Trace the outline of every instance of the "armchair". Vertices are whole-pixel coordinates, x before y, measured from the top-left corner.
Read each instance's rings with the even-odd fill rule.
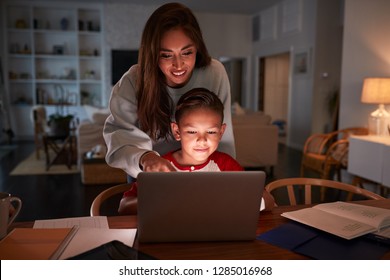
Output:
[[[341,181],[341,169],[342,169],[347,167],[349,141],[348,139],[350,135],[368,135],[368,129],[360,127],[352,127],[324,134],[313,134],[306,140],[303,151],[300,174],[301,177],[305,177],[305,171],[310,170],[319,174],[321,179],[330,179],[331,173],[332,170],[336,172],[338,181]]]

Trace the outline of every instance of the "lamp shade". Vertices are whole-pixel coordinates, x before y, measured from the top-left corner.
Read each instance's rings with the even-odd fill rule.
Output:
[[[390,78],[366,78],[364,80],[362,92],[361,101],[362,103],[379,104],[390,104]]]

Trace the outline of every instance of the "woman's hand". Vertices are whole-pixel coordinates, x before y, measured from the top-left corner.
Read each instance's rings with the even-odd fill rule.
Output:
[[[176,171],[175,169],[169,161],[159,156],[153,152],[148,152],[142,156],[140,160],[140,164],[145,172],[165,172]]]

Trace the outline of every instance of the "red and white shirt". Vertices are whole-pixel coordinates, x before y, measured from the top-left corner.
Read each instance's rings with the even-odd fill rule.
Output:
[[[244,171],[243,167],[231,156],[222,152],[216,151],[212,154],[211,154],[207,161],[201,165],[183,166],[178,163],[173,156],[174,152],[170,152],[162,157],[169,160],[176,170],[182,172],[209,172],[232,171]],[[131,190],[125,192],[123,196],[126,197],[132,196],[137,198],[137,184],[136,182],[132,184]]]

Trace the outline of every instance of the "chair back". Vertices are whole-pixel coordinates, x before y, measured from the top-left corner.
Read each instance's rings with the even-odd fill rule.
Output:
[[[287,192],[290,205],[297,205],[297,192],[302,191],[304,192],[304,204],[312,204],[313,191],[313,187],[315,186],[335,189],[347,192],[348,194],[347,198],[344,200],[348,201],[352,200],[353,195],[359,195],[364,197],[368,199],[380,200],[385,198],[379,195],[364,189],[348,184],[336,181],[314,178],[288,178],[284,179],[280,179],[272,182],[266,185],[265,189],[270,193],[276,189],[281,188],[287,188]]]
[[[349,136],[352,135],[368,135],[368,129],[363,127],[351,127],[331,132],[330,133],[316,134],[311,135],[305,142],[302,154],[301,171],[300,176],[305,178],[305,170],[307,169],[318,173],[322,179],[331,179],[331,171],[334,170],[337,174],[338,180],[341,181],[341,174],[340,170],[347,167],[348,162]]]
[[[44,149],[43,139],[43,135],[46,133],[47,129],[47,117],[46,108],[43,106],[39,105],[33,107],[31,112],[32,122],[33,120],[34,134],[34,138],[36,154],[36,158],[40,160],[40,150]]]
[[[125,183],[124,184],[116,185],[109,188],[103,191],[99,194],[96,197],[93,201],[90,208],[90,216],[100,216],[101,214],[101,207],[103,203],[104,202],[110,198],[111,198],[116,195],[121,194],[130,189],[131,185],[132,184]],[[119,202],[117,206],[118,208],[119,206]]]

